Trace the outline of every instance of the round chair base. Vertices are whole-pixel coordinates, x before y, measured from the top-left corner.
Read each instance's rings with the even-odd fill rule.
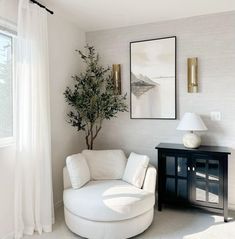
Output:
[[[73,214],[64,207],[65,220],[66,224],[71,231],[76,234],[83,237],[91,239],[124,239],[132,237],[137,235],[145,231],[151,224],[153,219],[154,209],[152,209],[136,217],[121,221],[106,222],[102,221],[93,221],[82,218]]]

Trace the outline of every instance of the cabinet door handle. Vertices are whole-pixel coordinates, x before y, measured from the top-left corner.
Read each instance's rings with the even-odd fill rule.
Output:
[[[190,167],[187,167],[188,171],[190,171]]]

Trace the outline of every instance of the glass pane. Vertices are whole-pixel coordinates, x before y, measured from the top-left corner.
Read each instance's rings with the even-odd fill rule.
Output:
[[[188,196],[187,189],[187,180],[185,179],[178,179],[178,183],[177,192],[178,197],[185,199],[187,199],[187,194]]]
[[[173,178],[166,178],[166,192],[169,194],[174,194],[175,192],[175,179]]]
[[[209,185],[209,202],[214,203],[219,203],[219,184],[215,182],[210,182]]]
[[[175,157],[171,156],[166,156],[166,174],[169,175],[173,175],[171,176],[175,175]]]
[[[196,183],[196,200],[199,201],[206,201],[206,182],[204,181],[197,180]]]
[[[219,181],[219,161],[217,160],[209,160],[208,167],[208,176],[209,180],[212,180]]]
[[[12,85],[12,38],[6,35],[0,33],[0,138],[10,137],[13,136],[13,106]]]
[[[179,157],[178,158],[178,164],[177,168],[178,176],[187,177],[187,158]]]
[[[206,178],[206,160],[204,159],[197,159],[196,162],[196,174],[197,178]]]

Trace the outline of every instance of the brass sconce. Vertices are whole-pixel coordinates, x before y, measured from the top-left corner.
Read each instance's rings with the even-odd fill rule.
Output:
[[[113,64],[112,67],[112,74],[113,82],[115,87],[115,91],[117,95],[121,95],[121,65],[119,64]]]
[[[188,58],[187,62],[188,68],[188,92],[191,93],[197,93],[198,91],[198,60],[195,56],[195,58]]]

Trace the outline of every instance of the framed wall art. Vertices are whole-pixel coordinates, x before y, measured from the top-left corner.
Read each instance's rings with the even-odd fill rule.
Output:
[[[176,119],[176,36],[169,37],[147,40],[130,42],[130,109],[131,119]]]

